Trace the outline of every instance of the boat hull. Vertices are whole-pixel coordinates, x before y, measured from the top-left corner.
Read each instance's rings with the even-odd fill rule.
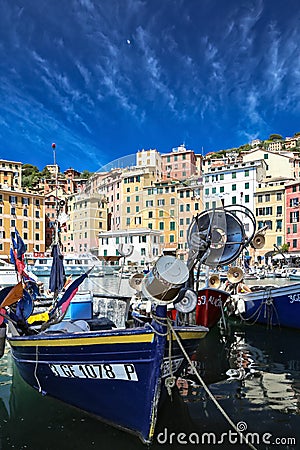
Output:
[[[15,285],[17,282],[17,275],[15,270],[11,269],[0,269],[0,286],[5,287],[3,286]]]
[[[164,378],[169,374],[166,337],[161,337],[150,329],[122,330],[106,332],[91,332],[82,334],[57,336],[42,335],[10,338],[13,357],[20,374],[27,383],[42,392],[96,416],[106,422],[137,435],[146,443],[152,441],[155,425],[158,405]],[[195,350],[198,344],[198,339],[205,336],[206,331],[192,329],[179,332],[189,354]],[[184,358],[175,340],[172,344],[172,368],[175,372],[182,365]]]
[[[196,308],[196,324],[211,328],[219,321],[222,315],[222,308],[230,294],[228,292],[218,289],[208,287],[202,289],[198,291],[198,300]]]
[[[289,275],[289,279],[292,281],[300,281],[300,273],[298,272],[296,273],[290,273]]]
[[[270,325],[279,325],[284,327],[288,327],[300,329],[300,283],[296,283],[285,286],[267,288],[251,293],[235,295],[234,300],[237,307],[237,312],[245,319],[254,322]]]

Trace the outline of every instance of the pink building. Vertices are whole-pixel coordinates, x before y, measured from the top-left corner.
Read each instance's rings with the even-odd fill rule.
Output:
[[[300,251],[300,221],[299,217],[300,213],[300,181],[296,181],[286,185],[286,242],[289,246],[289,253],[298,252]]]
[[[178,180],[182,180],[186,179],[195,174],[197,170],[196,161],[196,156],[193,150],[187,150],[184,145],[178,146],[180,147],[173,148],[172,152],[162,155],[162,176],[164,180],[169,179]]]

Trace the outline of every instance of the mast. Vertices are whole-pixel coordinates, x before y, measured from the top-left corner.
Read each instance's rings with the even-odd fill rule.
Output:
[[[59,214],[58,195],[58,170],[56,170],[56,144],[52,143],[53,154],[53,158],[55,171],[55,208],[56,214],[54,230],[54,236],[53,240],[52,245],[59,244],[59,227],[58,218]]]
[[[59,293],[62,289],[64,285],[65,281],[65,274],[63,264],[63,256],[60,249],[59,222],[59,216],[60,208],[58,200],[58,170],[56,170],[56,144],[52,143],[53,154],[55,169],[55,195],[56,217],[54,224],[54,232],[52,244],[52,249],[51,253],[53,258],[50,276],[49,283],[49,288],[52,293],[53,291],[53,301],[56,302]]]

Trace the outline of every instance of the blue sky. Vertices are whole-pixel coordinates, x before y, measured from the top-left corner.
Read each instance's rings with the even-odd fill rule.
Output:
[[[286,137],[300,131],[299,115],[300,105],[300,10],[298,0],[49,0],[0,0],[0,129],[1,147],[0,158],[36,164],[40,169],[53,162],[52,142],[56,142],[57,160],[62,170],[72,167],[80,171],[85,170],[96,171],[108,162],[123,155],[132,154],[141,149],[156,148],[164,154],[182,143],[199,153],[239,146],[257,137],[266,138],[272,133],[279,133]]]

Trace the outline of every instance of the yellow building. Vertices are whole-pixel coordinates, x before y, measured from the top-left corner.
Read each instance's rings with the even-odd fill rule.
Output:
[[[201,188],[198,184],[196,179],[191,178],[183,184],[183,182],[167,180],[155,183],[152,187],[144,188],[144,196],[143,194],[144,206],[142,212],[142,219],[141,226],[145,228],[156,230],[161,232],[160,240],[164,253],[171,252],[175,252],[182,259],[187,259],[187,231],[192,221],[193,216],[202,211],[201,192]]]
[[[157,182],[151,187],[146,188],[144,191],[143,226],[161,232],[160,241],[165,252],[170,251],[172,252],[177,250],[178,242],[178,209],[177,188],[178,182],[167,180],[165,181]]]
[[[202,192],[203,187],[198,182],[197,177],[192,177],[184,183],[177,186],[178,210],[178,249],[177,253],[181,260],[187,260],[188,254],[187,233],[189,228],[192,221],[195,216],[203,211]]]
[[[22,168],[22,164],[23,163],[19,162],[4,160],[0,160],[0,188],[6,189],[7,187],[12,188],[21,189],[21,180]]]
[[[139,167],[133,167],[123,170],[122,176],[120,205],[121,209],[120,220],[120,229],[124,229],[140,227],[142,226],[143,218],[143,210],[145,206],[144,196],[148,192],[147,189],[151,189],[158,177],[157,172],[155,167],[145,167],[141,166]]]
[[[9,256],[11,244],[11,233],[14,233],[16,228],[27,246],[27,253],[38,252],[45,252],[45,247],[44,243],[45,241],[44,231],[45,227],[44,208],[44,199],[41,195],[24,191],[19,188],[6,188],[0,187],[0,256],[5,259]]]

